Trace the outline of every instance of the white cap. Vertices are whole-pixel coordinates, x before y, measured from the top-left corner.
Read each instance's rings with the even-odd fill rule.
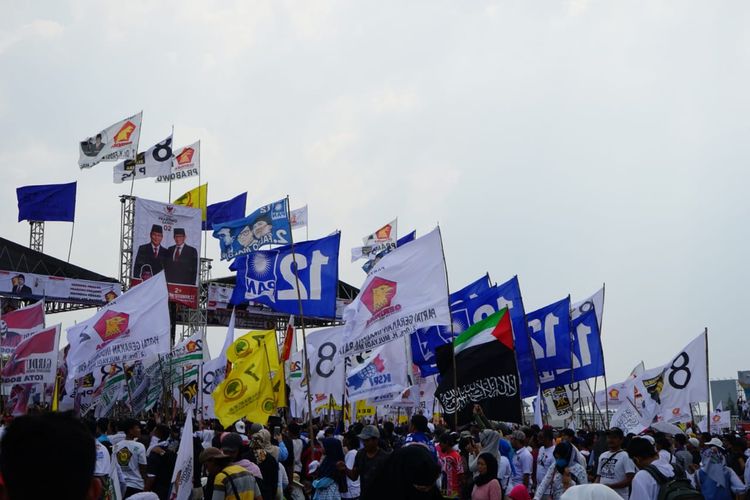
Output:
[[[706,443],[706,446],[714,446],[724,450],[724,447],[722,441],[718,438],[715,437]]]
[[[692,446],[696,448],[700,447],[700,443],[698,439],[693,437],[688,439],[688,443],[692,445]]]
[[[432,422],[428,422],[427,426],[431,433],[434,433],[435,429],[435,427],[433,423]]]
[[[325,438],[325,432],[322,430],[321,430],[317,433],[316,438],[319,441]]]
[[[246,428],[245,424],[241,419],[234,424],[234,426],[237,432],[241,434],[245,434],[246,430]]]
[[[655,445],[655,439],[650,435],[641,435],[639,437],[648,441],[653,445]]]

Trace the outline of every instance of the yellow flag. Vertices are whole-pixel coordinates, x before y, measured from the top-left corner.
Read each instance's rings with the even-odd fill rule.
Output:
[[[244,357],[235,363],[231,371],[212,393],[214,401],[214,412],[222,424],[226,427],[242,418],[265,425],[270,415],[276,414],[276,406],[267,357],[263,349],[255,349],[253,353]]]
[[[277,407],[287,407],[286,398],[286,388],[283,371],[280,369],[276,369],[272,381],[273,390]]]
[[[355,405],[356,409],[355,419],[357,420],[361,419],[365,417],[373,417],[375,414],[375,407],[366,404],[366,400],[358,400]]]
[[[234,341],[226,354],[229,362],[233,363],[241,363],[243,359],[252,355],[259,350],[268,357],[268,364],[271,371],[275,371],[279,370],[279,364],[278,349],[276,341],[276,334],[274,330],[268,330],[264,331],[251,331]]]
[[[173,204],[195,208],[200,208],[202,212],[202,221],[206,221],[207,201],[207,182],[185,193],[181,196],[174,200]]]

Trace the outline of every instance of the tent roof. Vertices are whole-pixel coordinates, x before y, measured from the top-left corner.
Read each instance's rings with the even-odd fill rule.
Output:
[[[94,281],[113,283],[119,283],[117,279],[108,277],[69,263],[43,253],[36,251],[4,238],[0,238],[0,269],[22,273],[28,273]]]

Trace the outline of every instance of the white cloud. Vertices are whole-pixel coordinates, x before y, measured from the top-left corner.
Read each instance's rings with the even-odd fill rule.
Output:
[[[15,45],[31,40],[44,40],[54,38],[61,36],[64,31],[64,27],[59,23],[51,20],[41,19],[36,19],[15,29],[6,30],[0,31],[0,55],[11,49]]]

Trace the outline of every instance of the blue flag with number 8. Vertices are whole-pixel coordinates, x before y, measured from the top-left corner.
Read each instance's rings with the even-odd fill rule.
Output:
[[[340,232],[333,235],[320,239],[295,244],[294,256],[290,245],[271,250],[258,251],[236,258],[229,269],[237,272],[236,285],[231,300],[231,304],[241,304],[251,302],[265,305],[278,312],[299,315],[298,292],[301,299],[304,315],[309,317],[334,318],[336,313],[336,298],[338,286],[338,263]],[[295,277],[295,259],[298,272],[298,277]]]

